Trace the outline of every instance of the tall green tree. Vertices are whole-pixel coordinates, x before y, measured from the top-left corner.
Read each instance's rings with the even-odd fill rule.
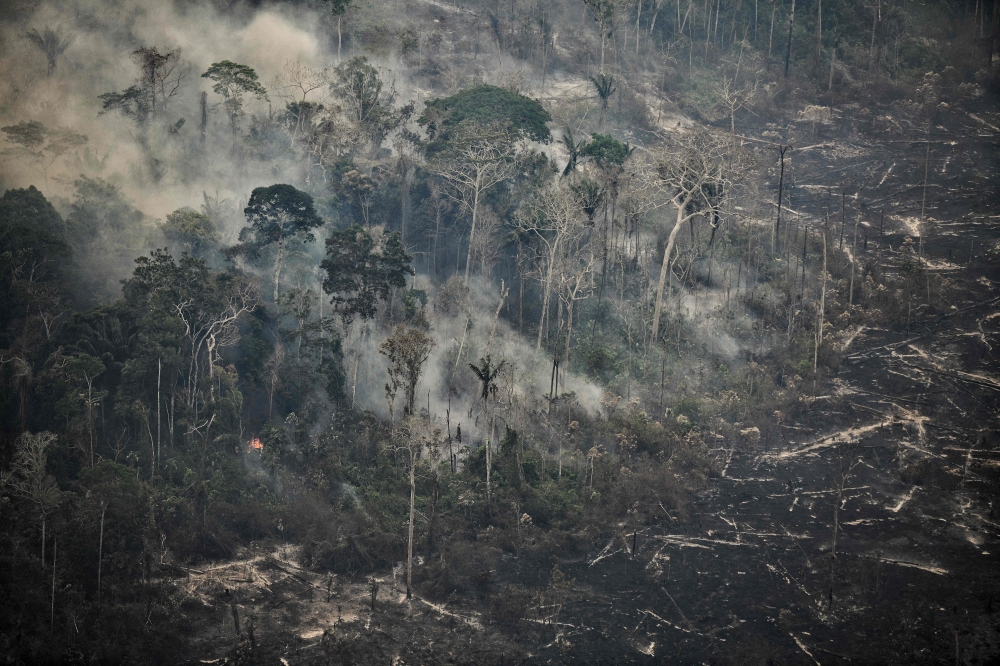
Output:
[[[193,256],[204,258],[218,246],[219,235],[211,218],[206,215],[188,208],[176,210],[168,214],[165,223],[160,227],[167,240],[173,247]]]
[[[341,60],[342,44],[342,20],[353,1],[354,0],[324,0],[330,7],[331,13],[337,20],[338,48],[337,52],[338,62]]]
[[[538,101],[502,88],[485,84],[464,90],[449,97],[432,100],[426,104],[424,111],[417,120],[418,124],[424,126],[431,140],[427,152],[431,154],[445,148],[453,130],[465,124],[487,125],[498,124],[508,126],[520,137],[548,144],[551,140],[551,133],[548,127],[551,116]]]
[[[337,80],[333,87],[344,105],[348,115],[368,143],[373,156],[378,154],[387,136],[410,118],[415,110],[412,103],[396,108],[397,94],[394,83],[385,84],[377,69],[363,56],[357,56],[338,66],[335,71]]]
[[[249,66],[226,60],[212,64],[201,76],[214,81],[213,91],[223,97],[223,102],[230,119],[234,141],[238,132],[239,118],[245,114],[246,97],[251,96],[260,99],[267,99],[267,91],[261,83],[255,70]]]
[[[379,300],[387,300],[393,288],[403,288],[406,283],[406,276],[415,274],[410,265],[411,258],[406,253],[398,233],[383,233],[377,236],[360,226],[353,226],[345,230],[332,233],[326,241],[327,257],[321,262],[321,269],[327,273],[322,285],[346,325],[356,317],[371,319],[375,316]]]
[[[239,237],[240,243],[225,252],[230,256],[244,256],[252,260],[259,260],[265,250],[273,248],[274,265],[273,276],[273,297],[276,304],[279,299],[281,272],[287,244],[294,239],[308,243],[316,241],[313,230],[322,225],[323,221],[317,213],[310,195],[286,184],[277,184],[254,189],[244,212],[249,225],[240,231]]]
[[[419,329],[399,324],[394,330],[392,335],[385,339],[378,350],[389,360],[388,379],[385,390],[391,411],[394,401],[390,397],[394,397],[399,388],[403,388],[405,392],[404,416],[414,415],[416,388],[423,366],[435,344],[432,338]]]

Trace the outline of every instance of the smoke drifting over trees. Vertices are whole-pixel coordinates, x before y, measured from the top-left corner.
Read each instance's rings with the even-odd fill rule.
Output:
[[[0,6],[0,581],[0,656],[11,663],[67,662],[458,663],[791,663],[801,660],[987,663],[998,643],[991,608],[999,578],[983,564],[1000,546],[992,509],[997,497],[997,170],[1000,16],[996,3],[689,0],[291,0],[280,2],[22,0]]]

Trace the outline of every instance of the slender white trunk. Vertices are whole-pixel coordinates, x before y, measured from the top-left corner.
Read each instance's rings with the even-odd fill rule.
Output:
[[[481,175],[477,175],[475,186],[472,216],[472,222],[470,232],[469,246],[467,253],[467,262],[465,270],[465,282],[468,283],[473,247],[474,236],[476,228],[478,205],[478,201],[480,194]]]
[[[675,224],[668,238],[664,253],[656,294],[652,327],[652,339],[654,343],[658,338],[659,326],[663,302],[663,294],[670,265],[670,259],[675,243],[676,238],[685,220],[684,212],[686,201],[675,202],[677,209]]]
[[[274,291],[273,289],[274,302],[277,304],[279,297],[279,286],[283,255],[283,240],[279,239],[276,259],[275,263],[274,280]]]
[[[543,301],[536,346],[536,350],[540,350],[544,333],[551,296],[551,288],[555,261],[559,239],[558,234],[549,252],[548,263],[545,282],[543,289]]]

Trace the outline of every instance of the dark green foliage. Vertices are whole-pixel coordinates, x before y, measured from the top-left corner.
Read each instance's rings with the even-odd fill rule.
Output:
[[[414,270],[410,266],[410,258],[406,253],[397,233],[386,234],[377,239],[368,231],[358,226],[353,226],[342,231],[333,232],[326,241],[327,255],[320,266],[326,273],[323,283],[324,292],[332,296],[331,301],[347,322],[357,317],[368,320],[375,316],[378,300],[388,300],[391,289],[405,287],[407,275],[414,275]]]
[[[68,259],[70,252],[65,241],[66,225],[62,218],[40,191],[30,185],[27,189],[8,189],[0,199],[0,251],[14,255],[28,252],[33,259],[41,261],[54,261]]]
[[[446,141],[449,131],[466,120],[485,125],[495,122],[508,123],[525,137],[544,143],[551,142],[551,134],[547,124],[551,119],[550,114],[536,101],[505,89],[485,84],[456,93],[450,97],[436,99],[427,103],[424,111],[417,122],[426,127],[433,140]]]
[[[603,125],[604,117],[607,110],[610,98],[618,90],[614,83],[614,77],[602,73],[595,77],[588,77],[593,85],[597,93],[601,103],[601,111],[599,125]]]
[[[579,152],[580,156],[591,158],[600,168],[606,169],[617,166],[621,166],[634,150],[628,143],[620,142],[609,135],[599,134],[594,134],[591,140]]]
[[[214,83],[213,90],[228,100],[236,98],[241,99],[243,94],[250,94],[261,98],[266,97],[266,90],[260,82],[258,76],[253,68],[227,60],[224,60],[213,64],[200,76],[211,79]]]
[[[120,92],[115,91],[97,96],[102,105],[102,114],[115,112],[138,124],[142,124],[148,119],[152,106],[152,101],[143,89],[134,85]]]
[[[586,146],[586,140],[582,139],[578,142],[575,141],[571,128],[567,127],[564,131],[562,137],[562,142],[567,151],[569,158],[567,164],[562,173],[563,176],[567,176],[576,169],[578,159],[580,155],[580,151]]]
[[[249,66],[226,60],[212,64],[201,76],[214,81],[213,91],[223,97],[223,103],[230,120],[234,141],[237,135],[239,127],[239,118],[245,114],[246,95],[261,99],[267,99],[267,93],[254,69]]]
[[[278,184],[267,187],[254,188],[244,212],[249,223],[240,233],[241,244],[227,251],[233,255],[242,255],[256,260],[265,248],[275,244],[279,245],[295,237],[299,237],[305,242],[312,242],[316,239],[312,231],[323,223],[315,210],[312,197],[288,184]]]
[[[352,4],[353,0],[322,0],[325,4],[329,5],[330,9],[332,15],[338,17],[342,16]]]
[[[495,396],[498,389],[495,380],[505,365],[505,361],[495,364],[488,353],[487,356],[480,359],[479,366],[470,363],[469,366],[479,381],[481,386],[480,398],[485,401],[490,397]]]
[[[74,183],[76,194],[67,219],[76,226],[82,235],[90,235],[101,231],[113,234],[130,232],[143,219],[143,214],[126,200],[120,187],[104,179],[82,176]]]
[[[335,88],[346,107],[349,117],[359,125],[369,141],[372,154],[378,154],[386,137],[411,117],[415,109],[412,103],[399,108],[395,108],[396,94],[394,84],[385,85],[381,78],[377,69],[363,56],[357,56],[335,68],[338,80]]]
[[[281,273],[286,252],[286,245],[291,242],[311,243],[315,241],[313,230],[322,225],[323,221],[316,212],[311,195],[286,184],[276,184],[271,186],[255,188],[244,211],[249,224],[240,231],[239,244],[225,250],[225,254],[230,258],[242,256],[253,262],[261,261],[265,250],[273,254],[273,297],[276,302],[280,295]]]
[[[203,256],[216,248],[219,240],[219,235],[212,220],[207,216],[190,209],[179,209],[169,214],[161,228],[168,242],[174,246],[176,250],[196,256]]]
[[[138,479],[135,469],[105,461],[81,473],[80,482],[86,492],[76,514],[76,524],[71,532],[79,536],[70,545],[74,563],[83,570],[83,579],[90,594],[97,596],[97,570],[102,514],[104,519],[100,594],[105,597],[114,588],[119,594],[131,592],[130,588],[142,582],[144,562],[142,556],[153,536],[149,532],[151,507],[148,487]]]
[[[41,122],[32,120],[33,121],[23,121],[15,125],[0,128],[7,136],[8,140],[21,146],[29,150],[39,150],[45,141],[47,132],[46,127]]]

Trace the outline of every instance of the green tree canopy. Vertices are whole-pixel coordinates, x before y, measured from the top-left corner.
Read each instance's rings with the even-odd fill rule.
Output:
[[[238,118],[244,114],[245,96],[249,95],[261,99],[267,99],[267,93],[254,69],[249,66],[226,60],[212,64],[201,76],[215,82],[212,89],[224,98],[224,104],[229,115],[234,136],[238,126]]]
[[[426,128],[433,142],[446,141],[450,130],[465,121],[472,121],[479,124],[489,124],[497,122],[508,123],[523,136],[542,143],[550,143],[551,134],[547,124],[552,118],[538,101],[499,87],[484,84],[465,90],[446,98],[439,98],[427,103],[424,111],[417,122]]]
[[[294,238],[308,243],[316,240],[312,230],[322,225],[323,221],[317,213],[311,195],[286,184],[277,184],[254,189],[244,211],[249,224],[241,230],[239,237],[240,244],[226,250],[229,256],[244,256],[252,260],[259,260],[264,250],[273,246],[276,252],[274,262],[274,301],[278,302],[282,262],[285,252],[285,244]]]
[[[165,222],[161,228],[168,242],[176,248],[194,256],[200,256],[212,249],[218,244],[219,235],[212,220],[208,216],[188,208],[176,210],[168,215]]]
[[[377,69],[363,56],[357,56],[336,67],[337,82],[334,86],[334,90],[342,101],[351,119],[357,123],[358,127],[370,144],[373,154],[377,154],[387,136],[410,118],[415,110],[412,103],[399,108],[395,107],[397,95],[394,84],[383,82]]]
[[[624,164],[625,160],[630,156],[634,149],[627,144],[614,139],[611,135],[594,134],[591,141],[579,150],[579,156],[591,158],[597,165],[603,169]]]
[[[375,317],[378,301],[388,299],[391,289],[405,287],[405,277],[414,273],[398,233],[384,234],[378,239],[369,231],[359,226],[353,226],[345,230],[334,233],[326,240],[327,254],[320,267],[327,273],[323,283],[323,290],[332,296],[331,301],[338,309],[345,322],[350,322],[356,315],[366,320]]]
[[[69,250],[62,238],[65,232],[66,226],[61,216],[40,191],[33,186],[23,189],[9,189],[0,198],[0,252],[17,252],[28,250],[40,258],[45,257],[68,256]]]

